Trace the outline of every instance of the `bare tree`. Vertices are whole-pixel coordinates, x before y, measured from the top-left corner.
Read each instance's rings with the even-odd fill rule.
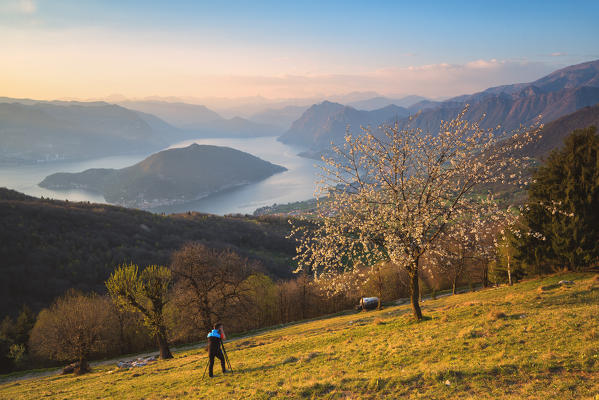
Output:
[[[361,287],[364,296],[369,296],[369,293],[374,293],[377,295],[378,299],[377,309],[381,310],[383,298],[386,298],[387,289],[389,281],[392,276],[389,272],[390,264],[386,262],[378,262],[369,268],[365,268],[364,272],[366,279]]]
[[[138,312],[134,312],[123,308],[111,301],[110,303],[112,316],[115,322],[114,329],[112,333],[113,339],[112,351],[119,354],[128,354],[141,351],[151,347],[153,343],[153,338],[147,327],[143,322],[143,316]]]
[[[50,308],[41,311],[33,328],[30,339],[30,346],[33,353],[60,361],[70,361],[77,360],[79,364],[74,373],[81,374],[89,371],[88,359],[94,354],[100,353],[106,349],[111,333],[111,317],[109,300],[95,295],[84,295],[71,290],[65,296],[58,298]]]
[[[137,265],[132,264],[118,266],[106,282],[107,289],[114,302],[124,309],[141,313],[143,315],[145,324],[157,340],[161,359],[173,358],[168,345],[167,329],[164,317],[165,307],[169,300],[169,291],[172,280],[171,272],[167,267],[153,265],[146,267],[140,274]]]
[[[465,215],[459,220],[447,225],[443,232],[439,236],[437,243],[431,250],[431,260],[435,269],[448,278],[452,285],[452,293],[456,295],[456,287],[458,282],[471,268],[475,264],[479,262],[486,262],[494,256],[496,249],[494,238],[498,226],[505,226],[511,224],[516,218],[516,214],[512,213],[511,206],[503,209],[494,202],[492,196],[481,199],[472,199],[477,205],[471,208],[474,213],[470,215]]]
[[[456,224],[448,228],[439,238],[439,244],[435,249],[435,254],[432,258],[435,268],[443,275],[448,278],[452,286],[452,294],[456,294],[457,284],[467,270],[468,262],[474,258],[475,254],[475,233],[461,224]]]
[[[324,178],[320,185],[327,198],[318,202],[316,227],[310,230],[306,224],[295,224],[292,234],[299,239],[298,254],[299,269],[311,268],[317,278],[336,284],[336,277],[362,263],[370,265],[382,260],[388,260],[407,271],[410,278],[410,295],[414,316],[421,320],[422,313],[418,303],[419,293],[418,274],[422,257],[434,246],[439,236],[448,225],[473,212],[480,205],[470,195],[477,186],[496,182],[524,184],[523,173],[528,160],[517,153],[523,145],[534,140],[540,129],[533,127],[497,137],[492,130],[481,129],[478,122],[469,122],[464,119],[466,109],[452,121],[442,122],[438,133],[434,134],[411,128],[400,128],[398,124],[381,127],[380,132],[364,128],[364,134],[359,136],[346,135],[344,146],[333,146],[335,156],[325,159]]]
[[[253,274],[255,266],[232,251],[211,249],[200,243],[189,243],[173,254],[171,269],[176,279],[177,302],[180,307],[186,307],[195,317],[195,324],[208,332],[215,321],[224,319],[231,310],[243,305],[248,288],[244,283],[249,276]]]

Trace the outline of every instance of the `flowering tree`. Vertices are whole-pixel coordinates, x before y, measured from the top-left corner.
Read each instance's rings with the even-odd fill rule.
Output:
[[[476,251],[476,234],[464,224],[456,224],[448,227],[440,236],[440,245],[435,247],[432,259],[436,270],[449,279],[452,285],[452,294],[456,294],[457,290],[457,283],[465,273],[469,262],[475,257]]]
[[[448,225],[439,236],[438,241],[432,249],[431,260],[435,270],[448,278],[452,285],[452,293],[456,295],[456,286],[458,281],[467,271],[468,267],[475,263],[488,263],[490,259],[494,257],[498,249],[497,231],[505,232],[503,228],[513,226],[517,218],[514,208],[509,206],[501,209],[491,196],[479,200],[475,198],[471,199],[478,204],[471,204],[469,208],[474,214],[464,216]],[[487,284],[484,270],[483,275],[483,285]]]
[[[378,130],[364,129],[362,136],[347,135],[343,146],[333,146],[334,156],[325,159],[323,179],[318,186],[327,199],[319,201],[316,218],[311,229],[304,223],[294,225],[292,233],[298,240],[298,269],[310,269],[318,279],[331,282],[332,287],[341,284],[335,277],[362,264],[373,265],[380,260],[387,260],[407,271],[410,278],[410,294],[414,317],[422,320],[422,313],[418,302],[419,294],[418,274],[421,258],[433,248],[441,233],[451,224],[467,215],[475,215],[480,202],[473,201],[472,191],[479,185],[494,183],[511,183],[524,184],[523,174],[528,159],[518,155],[523,146],[535,139],[540,131],[539,125],[497,136],[497,129],[483,130],[477,122],[465,121],[466,108],[453,120],[441,123],[439,132],[434,134],[409,127],[383,126]]]

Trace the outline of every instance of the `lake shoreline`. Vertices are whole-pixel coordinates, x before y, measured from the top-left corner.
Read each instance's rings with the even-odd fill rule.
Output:
[[[203,197],[189,201],[178,202],[174,204],[153,205],[141,209],[157,213],[173,214],[194,211],[218,215],[237,214],[251,214],[258,208],[307,200],[313,198],[318,169],[315,165],[318,161],[305,158],[298,155],[304,149],[279,143],[274,136],[245,139],[225,138],[213,139],[199,138],[182,141],[160,150],[176,147],[184,147],[192,143],[207,144],[234,148],[254,155],[262,159],[286,167],[287,171],[275,174],[261,181],[236,186],[209,193]],[[55,161],[22,165],[0,165],[0,185],[31,196],[73,201],[88,201],[94,203],[111,204],[100,194],[80,189],[60,190],[50,190],[37,186],[45,177],[58,172],[78,172],[95,168],[110,168],[115,169],[128,167],[141,161],[149,155],[145,153],[113,156],[81,161]]]

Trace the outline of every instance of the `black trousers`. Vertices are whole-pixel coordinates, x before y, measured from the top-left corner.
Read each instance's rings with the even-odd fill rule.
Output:
[[[223,373],[226,371],[224,355],[223,356],[222,350],[219,343],[219,345],[216,349],[212,346],[210,346],[209,359],[209,376],[212,377],[213,375],[213,369],[215,358],[215,357],[219,359],[220,361]]]

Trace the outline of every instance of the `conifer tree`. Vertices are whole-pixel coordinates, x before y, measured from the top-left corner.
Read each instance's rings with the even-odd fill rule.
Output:
[[[533,182],[529,190],[529,204],[524,212],[522,221],[531,232],[538,232],[542,235],[525,235],[518,239],[517,244],[521,254],[521,260],[531,265],[545,264],[577,270],[596,263],[599,257],[599,139],[594,126],[574,131],[565,139],[563,148],[552,152],[544,164],[535,172]]]

